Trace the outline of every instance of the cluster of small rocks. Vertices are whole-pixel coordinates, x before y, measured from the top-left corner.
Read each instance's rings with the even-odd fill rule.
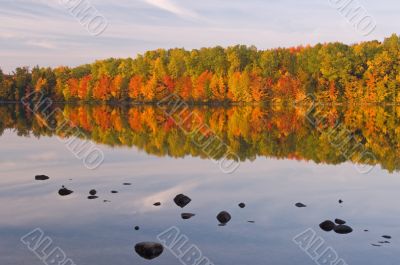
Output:
[[[330,221],[332,220],[327,220],[321,223],[320,223],[319,227],[324,231],[329,232],[333,230],[335,233],[340,234],[348,234],[352,232],[353,232],[353,230],[350,226],[346,225],[346,221],[339,219],[335,219],[335,222]]]

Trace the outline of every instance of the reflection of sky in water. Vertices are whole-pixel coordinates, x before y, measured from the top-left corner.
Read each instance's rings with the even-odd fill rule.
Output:
[[[195,158],[176,159],[148,156],[133,149],[99,146],[105,153],[105,163],[96,170],[88,170],[55,138],[21,138],[8,131],[0,139],[1,150],[0,161],[0,264],[42,264],[39,260],[18,241],[21,236],[36,227],[42,228],[77,264],[180,264],[167,250],[159,258],[150,262],[143,260],[135,254],[133,248],[136,243],[142,241],[156,241],[156,235],[171,226],[176,226],[215,264],[314,264],[291,240],[294,236],[310,227],[315,229],[349,264],[397,264],[400,260],[396,254],[400,249],[400,207],[398,207],[400,182],[399,173],[389,174],[377,167],[368,175],[360,175],[351,164],[331,166],[285,160],[275,160],[260,158],[253,162],[242,163],[233,175],[224,175],[212,161]],[[320,231],[318,225],[322,220],[338,218],[346,220],[356,231],[345,236]],[[182,210],[171,201],[177,193],[183,193],[192,197],[192,202]],[[216,214],[223,209],[232,213],[232,221],[225,227],[217,226]],[[376,249],[369,244],[378,242],[384,234],[393,235],[392,244]],[[75,191],[73,195],[66,198],[59,197],[56,192],[63,184]],[[91,201],[86,199],[89,190],[95,188],[101,198]],[[32,180],[35,174],[45,174],[51,177],[49,181],[41,182]],[[180,220],[181,212],[193,212],[197,215],[189,220]],[[292,206],[298,201],[308,204],[307,208],[299,209]],[[237,204],[243,201],[248,206],[240,210]],[[122,186],[123,182],[131,182],[133,186]],[[154,208],[153,203],[159,201],[163,204]],[[344,199],[343,207],[338,204],[338,199]],[[119,190],[120,194],[111,194],[110,190]],[[132,228],[137,225],[141,226],[139,232]],[[112,203],[103,203],[103,199],[109,199]],[[246,222],[254,219],[255,225]],[[366,234],[363,229],[370,229]]]

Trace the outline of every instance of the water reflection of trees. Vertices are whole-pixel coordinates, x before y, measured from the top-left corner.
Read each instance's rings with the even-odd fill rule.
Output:
[[[311,161],[318,163],[337,164],[347,161],[377,164],[390,171],[394,171],[400,169],[400,107],[380,107],[376,106],[358,107],[343,107],[319,106],[311,113],[305,108],[287,108],[281,107],[265,108],[252,106],[218,107],[195,107],[174,113],[173,117],[168,117],[164,110],[150,106],[122,107],[99,105],[61,106],[61,111],[47,117],[45,113],[35,114],[20,105],[0,105],[0,133],[9,128],[13,129],[21,136],[50,136],[69,137],[75,131],[70,128],[78,128],[82,133],[80,137],[85,137],[95,142],[112,146],[134,146],[151,154],[160,156],[183,157],[187,155],[208,158],[202,149],[193,143],[192,138],[174,123],[174,119],[186,119],[185,126],[197,126],[192,118],[197,117],[242,160],[252,160],[259,156],[271,157],[281,159],[293,159]],[[332,132],[339,133],[343,133],[353,139],[355,144],[363,146],[345,157],[341,149],[332,144]],[[323,122],[312,123],[310,119],[317,112],[324,117]],[[363,160],[361,152],[372,152],[376,160]],[[68,120],[67,126],[52,127]],[[350,142],[343,144],[345,148],[354,148]]]

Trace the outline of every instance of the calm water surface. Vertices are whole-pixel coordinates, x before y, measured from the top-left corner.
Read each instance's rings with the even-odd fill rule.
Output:
[[[19,239],[26,234],[38,227],[78,265],[83,264],[161,264],[165,265],[180,264],[180,260],[166,248],[160,257],[150,261],[145,260],[136,254],[134,248],[135,244],[145,241],[157,242],[157,235],[175,225],[188,239],[190,244],[196,245],[213,264],[273,264],[278,265],[301,264],[316,264],[292,239],[311,227],[325,242],[323,246],[332,248],[348,264],[399,264],[400,236],[400,174],[395,170],[388,170],[379,163],[367,174],[361,174],[351,161],[317,163],[312,159],[304,160],[295,155],[262,155],[256,152],[240,163],[239,167],[233,174],[224,174],[215,162],[193,155],[172,156],[149,151],[139,144],[127,145],[107,145],[96,139],[96,146],[104,152],[105,161],[96,169],[90,170],[70,152],[58,136],[35,133],[41,137],[17,136],[22,132],[6,125],[0,140],[0,264],[44,264]],[[318,226],[323,220],[342,218],[354,229],[353,233],[345,235],[323,232]],[[183,210],[175,205],[173,198],[182,192],[193,200]],[[215,215],[224,210],[232,214],[232,220],[225,226],[219,226]],[[63,184],[75,192],[69,196],[61,197],[57,193]],[[381,235],[391,235],[390,243],[377,248],[371,245],[384,240]],[[86,199],[91,189],[97,189],[99,198],[94,200]],[[35,181],[34,177],[39,174],[49,175],[50,179],[45,181]],[[182,220],[180,215],[184,212],[197,214],[189,220]],[[294,206],[298,201],[306,204],[307,208],[298,208]],[[33,125],[28,131],[38,132],[37,126]],[[244,209],[237,207],[240,202],[247,203]],[[161,207],[152,206],[156,202],[161,202]],[[141,230],[135,231],[134,226],[139,226]],[[120,192],[112,195],[112,189]],[[255,146],[263,144],[256,141]],[[319,148],[318,152],[327,152]]]

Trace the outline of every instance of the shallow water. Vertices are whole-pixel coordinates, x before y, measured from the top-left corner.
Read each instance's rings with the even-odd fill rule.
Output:
[[[398,207],[400,183],[400,174],[395,171],[391,173],[378,164],[367,174],[361,174],[351,162],[333,165],[289,159],[277,159],[273,157],[259,157],[241,162],[237,170],[231,174],[224,174],[212,160],[188,156],[177,158],[149,154],[134,147],[114,146],[95,144],[104,153],[105,161],[95,170],[87,169],[81,160],[76,158],[57,136],[21,137],[13,130],[6,129],[0,139],[0,264],[44,264],[20,239],[35,228],[39,228],[54,242],[45,252],[56,246],[60,247],[75,264],[161,264],[166,265],[179,264],[179,258],[166,247],[161,256],[149,262],[135,253],[135,244],[145,241],[158,242],[157,235],[172,227],[177,227],[189,240],[183,249],[194,245],[214,264],[273,264],[277,265],[302,264],[315,264],[310,255],[293,242],[293,238],[310,228],[324,240],[319,253],[330,247],[348,264],[398,264],[400,259],[397,254],[400,249],[400,207]],[[346,235],[323,232],[318,226],[323,220],[344,219],[355,230]],[[226,226],[219,226],[215,215],[224,210],[232,214],[232,219]],[[184,208],[179,208],[172,199],[182,192],[193,200]],[[61,198],[57,192],[64,185],[75,193]],[[391,235],[390,243],[377,248],[371,245],[385,240],[381,235]],[[96,189],[99,199],[87,200],[91,189]],[[39,174],[49,175],[50,179],[45,181],[37,181],[33,178]],[[181,213],[193,213],[197,215],[188,220],[181,219]],[[307,204],[305,208],[294,207],[297,202]],[[237,206],[243,201],[247,206],[242,209]],[[161,206],[155,207],[155,202],[161,202]],[[111,190],[119,191],[112,195]]]

